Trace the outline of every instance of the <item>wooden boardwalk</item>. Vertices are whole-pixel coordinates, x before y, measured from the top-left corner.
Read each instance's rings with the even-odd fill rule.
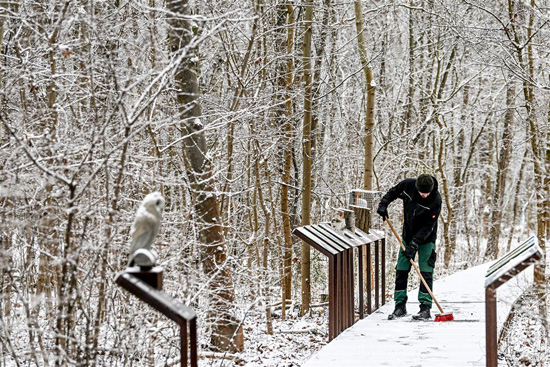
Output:
[[[393,311],[394,304],[391,302],[345,331],[306,361],[301,367],[314,367],[397,366],[401,367],[408,366],[422,367],[433,366],[457,367],[464,366],[485,366],[485,291],[484,284],[486,271],[491,264],[484,264],[452,275],[435,283],[434,292],[445,312],[453,312],[455,321],[445,322],[415,322],[409,316],[418,312],[418,303],[416,299],[417,290],[409,292],[409,301],[406,308],[410,315],[399,320],[387,321],[387,315]],[[533,272],[532,268],[525,271],[498,290],[498,323],[500,328],[507,316],[514,300],[527,288],[532,278]],[[435,303],[431,314],[438,312]]]

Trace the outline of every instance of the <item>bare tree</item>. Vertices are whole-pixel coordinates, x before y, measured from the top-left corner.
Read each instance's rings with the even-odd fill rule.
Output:
[[[312,35],[313,27],[312,23],[313,19],[314,4],[313,0],[307,0],[304,23],[304,30],[303,53],[304,86],[305,90],[304,95],[303,127],[302,174],[302,225],[307,225],[311,223],[311,203],[312,181],[312,140],[313,136],[312,131],[312,113],[313,95],[312,64],[311,60],[312,56]],[[301,286],[302,314],[304,314],[310,309],[311,295],[311,270],[310,247],[307,243],[302,243],[301,254]]]
[[[500,150],[497,159],[497,167],[495,189],[493,197],[492,208],[487,246],[485,257],[491,259],[497,258],[499,254],[499,241],[503,216],[504,196],[508,171],[513,148],[512,141],[512,134],[514,122],[515,106],[515,95],[516,93],[513,79],[510,74],[510,84],[506,89],[506,103],[507,107],[503,121],[502,135],[500,139]]]
[[[374,169],[373,156],[373,142],[375,107],[375,100],[376,90],[371,67],[369,65],[366,42],[364,32],[362,2],[361,0],[354,0],[355,22],[359,52],[359,56],[361,64],[365,77],[367,94],[365,113],[365,134],[364,173],[363,187],[367,190],[372,190],[373,186],[373,173]]]
[[[282,101],[285,105],[280,114],[283,125],[283,161],[281,195],[281,212],[283,232],[284,246],[282,250],[282,277],[281,281],[282,287],[283,317],[285,316],[286,308],[286,302],[292,299],[292,230],[290,214],[289,193],[289,188],[291,180],[292,157],[294,130],[292,121],[293,111],[293,101],[291,97],[293,82],[294,63],[292,54],[294,47],[294,33],[295,19],[294,8],[292,4],[278,6],[278,13],[282,21],[286,18],[286,35],[280,36],[283,40],[281,49],[285,50],[285,55],[286,63],[282,63],[279,78],[279,86],[284,92]]]
[[[169,20],[172,27],[170,35],[172,51],[181,61],[177,66],[175,78],[179,115],[182,122],[183,150],[184,162],[191,185],[194,208],[200,225],[199,234],[202,245],[201,256],[205,273],[211,278],[209,287],[212,291],[212,303],[207,317],[212,323],[211,343],[213,348],[220,350],[242,350],[244,346],[243,329],[234,311],[235,297],[232,278],[227,262],[227,257],[218,199],[215,193],[215,184],[212,172],[212,163],[207,157],[207,148],[198,90],[197,77],[198,69],[193,50],[193,30],[189,20],[190,10],[187,1],[173,0],[167,2],[167,8],[175,15]]]

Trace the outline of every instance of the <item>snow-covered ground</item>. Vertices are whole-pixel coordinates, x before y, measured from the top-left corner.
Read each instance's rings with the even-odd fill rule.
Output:
[[[488,265],[482,265],[459,272],[436,281],[434,291],[445,311],[454,313],[456,321],[443,323],[425,322],[412,322],[409,318],[392,322],[387,320],[387,315],[392,311],[393,305],[391,301],[377,312],[348,329],[332,342],[328,344],[327,307],[315,307],[306,317],[300,317],[298,304],[288,308],[286,321],[280,318],[280,310],[275,310],[273,322],[274,334],[266,335],[265,312],[261,307],[251,310],[245,319],[246,350],[233,356],[208,353],[204,344],[199,347],[199,367],[243,366],[248,367],[262,366],[275,367],[370,366],[468,366],[485,365],[484,294],[484,276]],[[526,296],[516,308],[517,317],[509,324],[499,349],[499,356],[502,366],[539,366],[550,365],[550,356],[546,335],[541,318],[537,317],[540,311],[540,300]],[[154,316],[152,322],[139,318],[156,331],[136,338],[135,344],[118,346],[122,354],[134,352],[151,334],[174,343],[168,351],[170,358],[162,357],[149,364],[137,357],[129,365],[171,366],[178,364],[179,350],[179,336],[173,323]],[[503,324],[515,298],[528,287],[520,280],[532,274],[532,267],[498,289],[499,325]],[[43,365],[24,356],[28,333],[25,324],[10,324],[14,338],[13,350],[20,358],[21,366]],[[410,290],[408,312],[412,314],[417,313],[416,290]],[[17,365],[8,353],[0,361],[0,367],[13,367]],[[23,313],[23,308],[21,303],[14,303],[15,316]],[[99,365],[124,365],[115,363],[106,363],[110,358],[103,358]],[[0,327],[8,325],[0,318]],[[111,346],[103,345],[105,351]],[[438,312],[434,304],[433,313]],[[121,315],[125,320],[129,315]],[[143,311],[150,310],[144,306]]]
[[[307,317],[285,320],[275,320],[275,335],[265,335],[264,330],[247,330],[250,339],[246,353],[241,354],[238,361],[224,362],[202,361],[201,366],[242,365],[247,367],[258,366],[300,366],[304,367],[347,366],[485,366],[485,296],[484,289],[485,274],[490,264],[485,264],[452,275],[435,283],[434,290],[445,312],[452,312],[456,321],[439,323],[412,321],[410,317],[395,321],[387,321],[387,315],[393,310],[393,301],[344,332],[330,343],[326,344],[326,313],[320,310]],[[528,286],[532,277],[532,266],[497,290],[499,328],[503,325],[515,300]],[[511,336],[506,348],[520,359],[536,361],[533,354],[542,353],[537,360],[544,359],[544,344],[522,340],[530,328],[526,326],[521,335]],[[408,313],[417,313],[416,290],[409,292]],[[499,364],[506,365],[502,352]],[[535,344],[527,350],[525,343]],[[434,303],[433,314],[438,312]],[[505,359],[510,363],[510,357]]]

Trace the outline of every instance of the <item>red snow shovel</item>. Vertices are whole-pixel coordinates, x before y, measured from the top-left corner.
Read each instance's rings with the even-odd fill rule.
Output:
[[[420,278],[422,282],[428,291],[433,300],[436,304],[441,314],[435,314],[435,322],[453,321],[454,317],[452,313],[445,313],[432,292],[421,273],[418,267],[412,259],[408,259],[416,271]],[[391,223],[388,217],[384,218],[400,244],[404,252],[406,249],[399,236],[396,232]]]

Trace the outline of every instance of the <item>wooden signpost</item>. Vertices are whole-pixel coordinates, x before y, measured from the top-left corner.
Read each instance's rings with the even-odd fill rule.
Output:
[[[497,288],[504,284],[509,280],[531,265],[539,262],[543,258],[543,253],[535,236],[532,236],[519,246],[505,255],[488,269],[486,276],[485,286],[486,308],[486,367],[497,367],[498,363],[497,354],[498,343],[497,330],[497,311],[496,292]]]
[[[186,306],[162,290],[162,268],[156,267],[147,271],[142,271],[137,267],[127,269],[123,272],[118,274],[115,278],[116,283],[175,322],[180,326],[181,367],[197,367],[197,335],[196,314],[194,310]]]

